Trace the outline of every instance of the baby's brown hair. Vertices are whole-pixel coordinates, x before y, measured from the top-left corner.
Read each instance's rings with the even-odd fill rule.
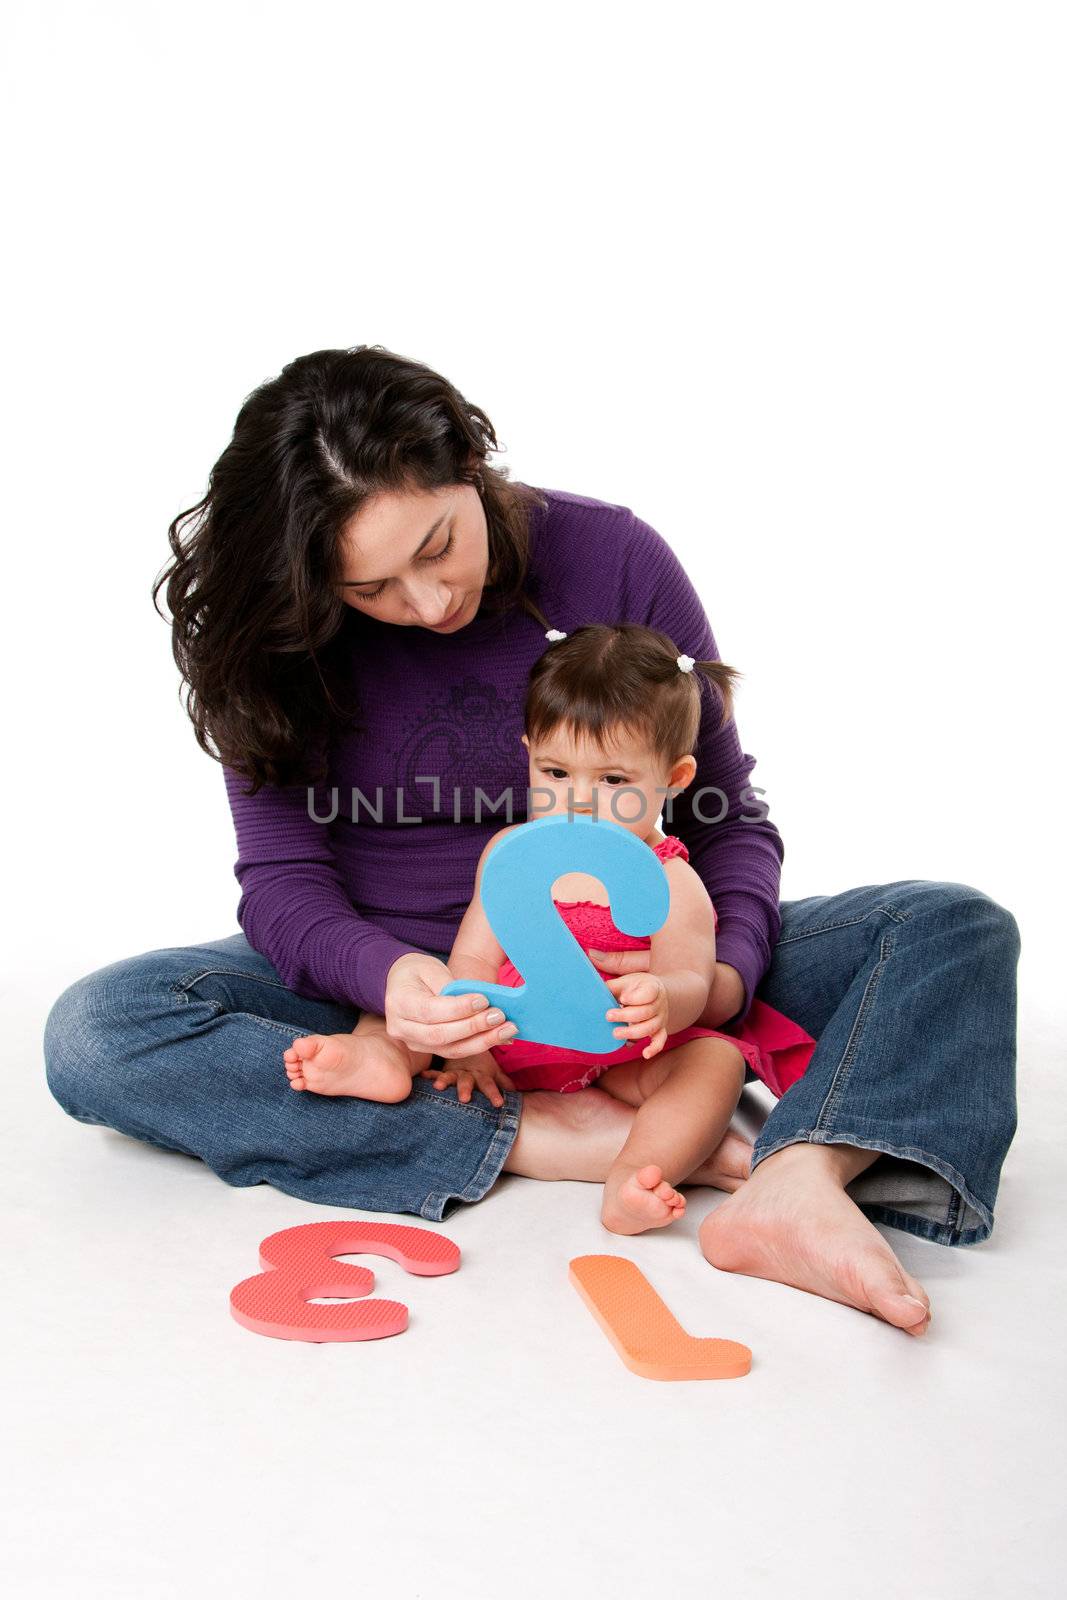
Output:
[[[700,673],[710,681],[721,706],[720,728],[733,711],[732,682],[743,674],[720,661],[694,660],[692,672],[678,667],[679,648],[665,632],[638,624],[590,624],[579,627],[548,647],[531,669],[524,714],[527,739],[539,742],[561,725],[577,737],[584,736],[604,746],[620,725],[644,736],[647,747],[667,765],[694,751],[701,718]]]

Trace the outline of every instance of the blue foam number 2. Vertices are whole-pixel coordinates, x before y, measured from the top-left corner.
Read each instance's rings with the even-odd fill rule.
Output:
[[[483,994],[519,1028],[517,1037],[600,1055],[622,1049],[630,1042],[616,1038],[605,1013],[619,1004],[556,910],[550,893],[554,881],[568,871],[583,871],[601,880],[608,894],[612,919],[620,931],[635,937],[649,936],[661,927],[669,912],[670,888],[661,863],[650,847],[616,822],[572,814],[541,818],[517,827],[503,838],[486,859],[481,881],[482,906],[498,941],[525,981],[519,988],[456,978],[441,989],[441,995]]]

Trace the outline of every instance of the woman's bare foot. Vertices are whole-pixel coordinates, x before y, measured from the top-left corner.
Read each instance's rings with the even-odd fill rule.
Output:
[[[753,1152],[753,1145],[735,1131],[728,1130],[715,1151],[702,1165],[682,1181],[684,1186],[697,1185],[709,1186],[732,1193],[744,1185],[748,1180]]]
[[[604,1183],[633,1126],[635,1109],[594,1086],[565,1096],[551,1091],[529,1091],[522,1094],[519,1129],[502,1170],[541,1180],[572,1180]],[[706,1185],[733,1192],[747,1181],[753,1146],[739,1135],[729,1130],[712,1156],[684,1180],[685,1185]]]
[[[686,1199],[663,1178],[662,1170],[658,1166],[649,1164],[637,1169],[626,1167],[612,1170],[606,1182],[601,1215],[602,1224],[610,1231],[625,1235],[633,1235],[677,1221],[685,1214]]]
[[[930,1324],[929,1298],[920,1283],[902,1268],[888,1243],[845,1192],[844,1185],[869,1163],[873,1153],[846,1147],[797,1142],[765,1158],[738,1190],[703,1220],[698,1233],[705,1258],[716,1268],[778,1281],[875,1315],[916,1337],[925,1334]]]
[[[536,1089],[521,1094],[519,1127],[502,1170],[535,1179],[552,1181],[569,1180],[604,1182],[633,1125],[634,1110],[600,1089],[590,1087],[575,1093],[564,1094]]]
[[[406,1046],[382,1033],[359,1036],[353,1032],[325,1036],[314,1034],[294,1038],[293,1043],[283,1054],[291,1088],[327,1095],[350,1096],[381,1102],[398,1102],[411,1095],[412,1071],[409,1053]]]

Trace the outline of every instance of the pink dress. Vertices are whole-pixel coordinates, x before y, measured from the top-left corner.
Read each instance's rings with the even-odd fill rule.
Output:
[[[724,1038],[739,1048],[747,1064],[778,1098],[805,1072],[816,1043],[801,1027],[755,997],[745,1019],[722,1030],[691,1025],[668,1036],[662,1053],[689,1040],[703,1037]],[[509,1047],[494,1047],[491,1052],[519,1090],[546,1089],[568,1094],[589,1086],[610,1067],[641,1057],[649,1036],[620,1042],[620,1048],[608,1054],[596,1054],[515,1038]],[[625,935],[614,926],[609,907],[588,901],[564,902],[553,902],[582,948],[615,951],[649,949],[651,938]],[[678,837],[668,836],[652,849],[662,862],[677,855],[688,861],[688,849]],[[507,958],[498,971],[497,983],[518,988],[524,979]],[[617,975],[595,968],[606,979]],[[719,917],[714,913],[716,931]]]

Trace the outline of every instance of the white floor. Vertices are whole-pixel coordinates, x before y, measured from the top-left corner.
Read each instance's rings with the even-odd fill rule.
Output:
[[[229,1316],[229,1288],[256,1270],[258,1241],[280,1227],[355,1214],[308,1206],[268,1188],[230,1189],[201,1164],[68,1119],[46,1092],[39,1032],[52,990],[44,985],[9,1030],[12,1122],[5,1176],[6,1275],[15,1283],[5,1328],[7,1472],[3,1566],[9,1593],[22,1597],[290,1596],[314,1585],[349,1594],[381,1589],[394,1600],[556,1596],[904,1596],[935,1600],[1054,1594],[1063,1558],[1063,1375],[1062,1062],[1042,1027],[1023,1028],[1021,1129],[1005,1169],[994,1237],[975,1249],[950,1250],[884,1230],[906,1266],[928,1286],[936,1316],[929,1336],[915,1341],[866,1315],[777,1285],[715,1272],[699,1256],[694,1234],[717,1193],[691,1190],[689,1219],[671,1233],[622,1242],[599,1229],[595,1187],[504,1179],[485,1201],[435,1225],[463,1248],[456,1275],[419,1282],[388,1261],[372,1260],[380,1292],[410,1305],[408,1332],[376,1343],[317,1345],[253,1336]],[[690,1332],[740,1339],[754,1350],[751,1375],[735,1381],[666,1384],[636,1378],[621,1363],[567,1279],[570,1257],[607,1250],[635,1260]]]

